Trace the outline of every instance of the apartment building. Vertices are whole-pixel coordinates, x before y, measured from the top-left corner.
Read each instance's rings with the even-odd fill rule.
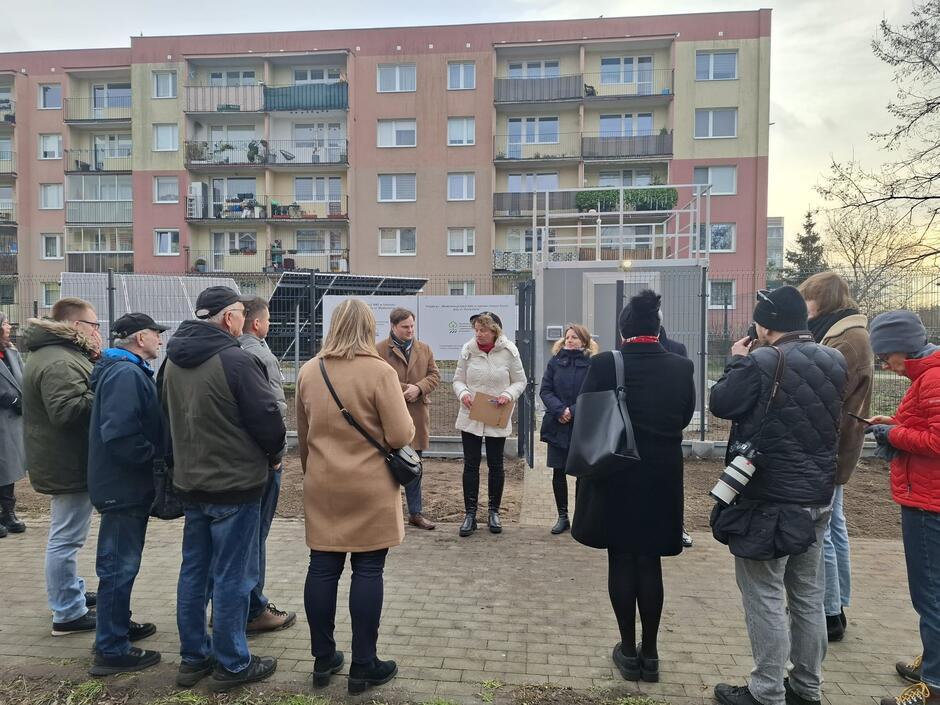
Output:
[[[133,37],[128,48],[0,54],[0,272],[44,278],[43,300],[54,300],[59,271],[213,272],[275,273],[291,268],[370,274],[447,274],[453,293],[476,293],[475,276],[531,269],[531,251],[543,233],[533,221],[531,192],[593,187],[617,189],[661,184],[711,184],[709,245],[714,294],[735,296],[735,277],[720,272],[764,271],[767,260],[766,231],[770,11],[446,26],[168,37]],[[559,200],[571,200],[568,216],[578,211],[574,191]]]

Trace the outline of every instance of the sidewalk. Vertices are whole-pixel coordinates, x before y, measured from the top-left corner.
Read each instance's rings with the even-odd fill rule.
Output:
[[[508,685],[549,682],[578,689],[615,687],[675,703],[712,703],[711,687],[719,681],[742,682],[752,663],[730,554],[706,534],[697,534],[695,548],[665,562],[666,600],[660,640],[662,681],[657,684],[626,684],[613,669],[609,653],[619,638],[606,592],[606,554],[577,545],[568,534],[553,538],[548,531],[554,517],[549,470],[528,471],[522,525],[511,525],[498,537],[482,528],[471,538],[459,539],[456,525],[440,525],[433,533],[409,529],[403,546],[391,551],[386,572],[385,605],[379,643],[380,657],[397,659],[401,675],[386,688],[368,692],[367,700],[388,698],[426,702],[436,697],[479,704],[482,681],[496,680]],[[894,673],[893,662],[919,653],[916,617],[909,603],[901,545],[894,541],[854,540],[853,549],[854,595],[846,641],[832,645],[825,663],[825,701],[834,705],[867,705],[890,693],[897,694],[904,684]],[[93,635],[51,638],[43,577],[43,553],[48,521],[33,519],[27,532],[0,540],[0,589],[5,598],[0,620],[0,679],[49,663],[57,678],[85,679]],[[267,593],[279,608],[298,611],[298,625],[287,631],[250,640],[255,652],[279,657],[275,685],[309,692],[312,660],[303,608],[303,588],[307,558],[302,520],[277,519],[269,536]],[[169,686],[179,658],[174,612],[182,523],[152,520],[133,602],[135,619],[157,622],[159,632],[139,645],[163,651],[164,661],[158,668]],[[349,654],[348,571],[342,583],[337,620],[337,643]],[[89,542],[80,554],[80,570],[93,587],[97,520]],[[345,678],[339,676],[323,694],[338,700],[346,699]]]

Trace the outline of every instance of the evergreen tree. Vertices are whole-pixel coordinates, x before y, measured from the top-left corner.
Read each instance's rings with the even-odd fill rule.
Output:
[[[803,232],[796,237],[796,250],[786,249],[785,256],[784,279],[786,283],[796,286],[813,274],[828,269],[821,237],[817,231],[813,212],[809,209],[805,215],[803,226]]]

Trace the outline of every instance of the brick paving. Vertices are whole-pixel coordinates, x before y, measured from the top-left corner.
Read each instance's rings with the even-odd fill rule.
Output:
[[[409,529],[404,545],[391,552],[386,572],[386,595],[379,645],[379,656],[398,659],[401,675],[386,688],[370,691],[367,700],[404,698],[423,703],[436,697],[479,703],[482,682],[497,680],[505,684],[550,683],[580,689],[616,687],[675,703],[711,703],[711,686],[723,680],[740,683],[752,662],[728,550],[700,532],[695,548],[665,562],[666,600],[660,643],[662,680],[657,684],[627,684],[614,674],[609,653],[619,634],[606,594],[605,553],[578,546],[567,534],[555,538],[547,533],[554,515],[548,470],[528,471],[521,525],[513,524],[499,537],[482,530],[469,539],[459,539],[455,525],[440,525],[434,533]],[[825,699],[830,705],[869,704],[904,687],[892,668],[895,659],[914,656],[920,649],[915,616],[910,606],[900,543],[892,541],[854,540],[853,547],[854,594],[846,640],[831,647],[825,665]],[[0,619],[0,677],[8,677],[28,666],[48,665],[58,678],[82,679],[90,661],[91,634],[51,638],[42,572],[46,520],[32,519],[26,534],[0,540],[0,589],[5,599]],[[299,612],[299,624],[290,630],[251,639],[253,651],[279,657],[275,685],[309,691],[312,666],[303,605],[306,552],[302,520],[277,519],[268,544],[267,594],[281,608]],[[179,657],[174,610],[182,521],[150,523],[142,569],[132,599],[135,619],[157,622],[158,634],[140,644],[163,652],[165,662],[158,667],[169,685]],[[348,575],[342,582],[336,640],[349,656]],[[79,556],[81,572],[93,586],[96,521],[88,544]],[[345,679],[339,676],[323,694],[344,700]]]

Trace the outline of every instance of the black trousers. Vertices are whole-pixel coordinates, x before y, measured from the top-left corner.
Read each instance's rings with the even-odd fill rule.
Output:
[[[463,487],[466,513],[475,513],[478,505],[480,470],[483,444],[485,440],[488,471],[488,508],[493,511],[499,511],[504,485],[504,457],[505,437],[482,437],[462,431],[462,439],[464,460]]]
[[[14,493],[14,484],[11,484],[0,486],[0,509],[7,511],[12,511],[15,507],[16,501]]]

